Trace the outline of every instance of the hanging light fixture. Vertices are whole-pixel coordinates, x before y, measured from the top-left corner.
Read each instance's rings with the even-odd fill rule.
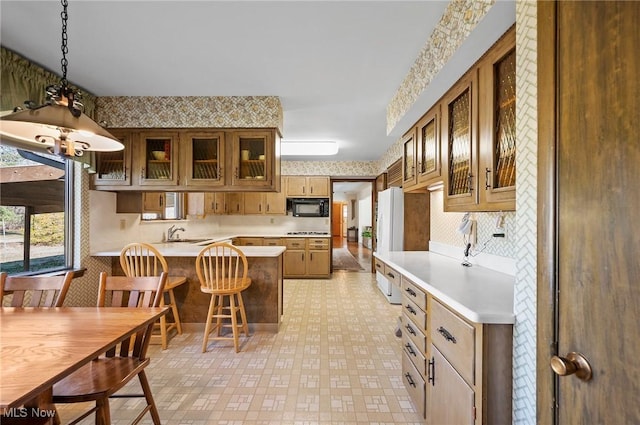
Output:
[[[3,141],[22,147],[37,149],[45,149],[51,153],[68,157],[79,156],[88,151],[116,151],[124,149],[123,144],[106,130],[83,113],[84,105],[80,102],[81,94],[68,86],[67,75],[67,25],[68,15],[67,10],[68,0],[60,0],[64,10],[61,12],[62,24],[62,39],[61,52],[62,78],[59,84],[46,87],[47,101],[42,105],[38,106],[29,101],[25,102],[26,109],[21,111],[18,107],[13,113],[0,117],[0,137]]]

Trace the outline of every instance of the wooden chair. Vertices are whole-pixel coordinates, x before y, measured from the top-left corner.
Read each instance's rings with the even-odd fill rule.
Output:
[[[63,303],[74,275],[73,272],[68,272],[63,275],[55,276],[9,276],[4,272],[0,272],[0,302],[3,302],[5,295],[13,294],[11,301],[9,305],[13,307],[61,307]]]
[[[196,258],[196,270],[200,283],[202,292],[211,294],[211,298],[206,321],[205,331],[202,348],[202,352],[206,352],[209,336],[212,331],[217,330],[217,336],[211,339],[217,340],[233,339],[236,352],[239,352],[239,342],[238,338],[240,330],[244,331],[245,335],[249,335],[245,311],[241,293],[250,286],[251,280],[248,276],[248,264],[245,255],[236,247],[227,243],[214,243],[203,248]],[[221,331],[223,327],[231,327],[233,337],[223,336]],[[238,323],[237,316],[240,312],[240,323]],[[229,298],[227,306],[225,298]],[[230,323],[222,320],[229,319]],[[215,325],[211,324],[215,318]]]
[[[155,425],[161,424],[159,416],[144,369],[151,360],[146,356],[153,327],[152,323],[146,328],[107,352],[54,385],[53,390],[53,403],[74,403],[94,401],[96,405],[69,424],[76,424],[95,411],[95,425],[107,425],[111,424],[109,402],[109,397],[143,397],[147,400],[145,407],[132,423],[136,424],[149,412]],[[162,272],[159,277],[140,277],[108,276],[104,272],[100,274],[98,308],[107,306],[131,308],[160,306],[162,295],[167,279],[167,274]],[[144,394],[115,394],[136,376],[137,375]]]
[[[122,250],[120,256],[120,264],[126,276],[157,276],[162,272],[168,272],[168,268],[167,261],[159,251],[151,245],[144,243],[132,243],[125,246]],[[160,306],[170,306],[173,319],[172,323],[165,315],[161,317],[159,324],[162,349],[166,349],[168,345],[168,336],[171,330],[175,328],[179,335],[183,334],[180,319],[173,289],[187,282],[187,278],[183,276],[170,276],[167,281]],[[168,303],[166,299],[168,296]]]

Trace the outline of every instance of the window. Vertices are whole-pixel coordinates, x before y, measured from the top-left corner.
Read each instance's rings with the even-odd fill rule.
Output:
[[[67,268],[72,266],[71,234],[72,230],[70,201],[73,178],[73,162],[64,160],[55,156],[29,152],[6,146],[0,146],[0,243],[2,247],[2,254],[0,258],[0,270],[12,274],[33,274]]]

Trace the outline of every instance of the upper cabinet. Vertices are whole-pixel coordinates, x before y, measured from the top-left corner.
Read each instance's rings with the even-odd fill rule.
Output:
[[[280,191],[280,163],[279,150],[280,136],[277,129],[214,129],[160,130],[116,129],[110,131],[125,143],[125,151],[97,153],[97,166],[99,171],[93,179],[93,187],[98,190],[109,190],[113,191],[134,190],[199,191]]]
[[[478,162],[477,135],[477,73],[473,71],[463,77],[445,96],[442,102],[443,114],[442,139],[443,162],[446,172],[444,178],[444,211],[463,211],[476,210],[478,203],[478,178],[477,174]]]
[[[132,175],[132,181],[139,186],[174,186],[178,184],[178,159],[179,155],[178,148],[179,137],[177,132],[165,131],[146,131],[140,133],[137,147],[139,152],[133,152],[133,161],[135,168],[140,173]]]
[[[220,186],[224,185],[224,178],[225,166],[224,162],[225,154],[225,134],[221,131],[210,131],[194,132],[190,131],[181,134],[180,144],[182,161],[181,168],[184,172],[183,182],[187,186]]]
[[[403,188],[411,187],[415,185],[417,181],[416,168],[416,133],[415,128],[413,128],[403,136],[402,141],[403,151],[402,174],[402,184]]]
[[[444,182],[444,211],[450,212],[515,210],[516,164],[516,140],[515,121],[516,103],[515,68],[516,51],[515,44],[515,28],[510,28],[489,50],[401,139],[403,150],[403,188],[405,192],[423,191],[432,184]]]
[[[96,187],[103,186],[131,186],[132,158],[132,146],[131,135],[129,131],[108,130],[124,145],[124,149],[120,151],[106,152],[98,152],[96,155],[96,172],[94,175],[93,182]]]
[[[402,138],[403,148],[403,188],[404,192],[422,191],[431,184],[442,181],[441,170],[441,150],[440,141],[441,135],[440,112],[440,104],[438,103],[422,117],[414,127]]]
[[[480,100],[479,114],[480,132],[480,203],[491,209],[515,210],[516,162],[516,130],[515,126],[516,102],[516,67],[515,32],[510,30],[492,49],[482,61],[479,68]]]
[[[235,187],[248,187],[254,190],[259,187],[269,188],[280,187],[279,157],[276,153],[276,134],[272,131],[249,131],[231,131],[231,173],[230,184]],[[278,167],[274,167],[277,161]],[[279,138],[277,142],[279,146]]]
[[[286,197],[317,197],[328,198],[330,190],[330,180],[328,177],[318,176],[286,176]]]

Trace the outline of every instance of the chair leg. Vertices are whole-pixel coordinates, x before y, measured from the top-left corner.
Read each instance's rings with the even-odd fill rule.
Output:
[[[241,292],[237,294],[238,300],[238,304],[239,304],[242,323],[241,322],[242,328],[246,336],[249,336],[248,326],[246,316],[243,300]]]
[[[162,348],[164,351],[167,347],[167,323],[166,314],[160,317],[160,328],[161,336]],[[166,305],[164,301],[164,293],[163,295],[160,303],[160,307],[164,307]]]
[[[237,317],[237,310],[236,305],[235,298],[233,294],[231,294],[230,299],[231,324],[233,335],[234,345],[236,353],[239,352],[239,347]]]
[[[182,330],[181,323],[177,306],[174,294],[173,289],[169,289],[168,293],[171,305],[172,313],[174,318],[174,322],[176,326],[177,332],[180,336],[182,334]]]
[[[109,400],[108,397],[106,398],[96,400],[96,404],[97,410],[95,414],[95,421],[96,425],[111,425],[110,412]]]
[[[144,370],[141,370],[138,375],[143,392],[147,403],[150,407],[150,412],[154,425],[160,425],[161,423],[159,413],[156,406],[154,401],[149,383]]]
[[[212,317],[216,307],[216,303],[217,297],[216,295],[212,295],[210,301],[209,307],[206,320],[205,329],[202,348],[202,353],[206,352],[207,344],[209,335],[211,331],[211,327]]]

